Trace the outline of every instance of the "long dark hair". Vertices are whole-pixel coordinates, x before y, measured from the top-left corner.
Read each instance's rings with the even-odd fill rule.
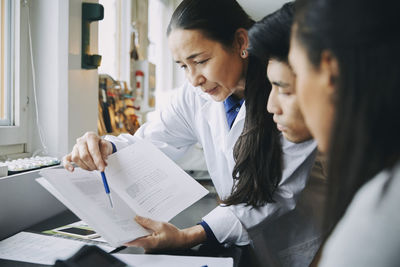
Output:
[[[343,215],[358,189],[374,177],[377,173],[386,168],[391,169],[400,158],[400,106],[398,102],[400,98],[400,41],[398,11],[398,5],[396,1],[355,0],[351,1],[343,0],[300,0],[296,7],[297,12],[295,20],[294,36],[305,50],[312,65],[317,69],[320,65],[322,51],[330,51],[338,61],[340,75],[334,78],[335,86],[335,93],[332,100],[335,107],[335,115],[328,154],[328,196],[326,212],[326,227],[331,231]]]
[[[173,29],[200,30],[209,39],[219,42],[227,47],[231,47],[233,43],[236,31],[240,28],[248,29],[255,23],[235,0],[183,0],[178,6],[173,13],[173,14],[167,29],[167,35],[169,35]]]
[[[232,174],[237,180],[234,186],[232,195],[223,203],[230,204],[237,204],[243,202],[255,206],[259,206],[269,203],[274,202],[273,195],[281,179],[282,173],[282,154],[280,136],[273,121],[273,115],[267,112],[266,106],[271,89],[271,85],[266,77],[268,59],[273,58],[283,62],[287,62],[290,39],[290,31],[293,20],[293,3],[287,3],[280,9],[254,24],[249,33],[250,46],[248,50],[250,55],[246,83],[245,95],[246,101],[246,118],[243,132],[239,138],[234,148],[234,156],[236,163]]]

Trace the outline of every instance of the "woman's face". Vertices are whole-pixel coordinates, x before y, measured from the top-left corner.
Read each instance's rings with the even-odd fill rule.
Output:
[[[218,42],[209,39],[204,36],[201,31],[197,30],[174,29],[170,34],[168,38],[169,45],[174,61],[184,69],[186,76],[190,83],[195,87],[199,86],[201,90],[210,95],[216,101],[223,101],[232,94],[240,98],[244,97],[244,82],[246,62],[240,55],[240,47],[228,49]]]
[[[302,114],[299,108],[298,99],[295,90],[296,79],[291,69],[287,63],[272,59],[269,61],[267,69],[267,75],[272,87],[268,100],[267,108],[268,112],[272,113],[274,122],[277,124],[277,128],[281,131],[284,137],[290,141],[297,143],[305,141],[311,138],[311,135],[306,125]]]
[[[318,144],[319,150],[322,152],[328,152],[330,135],[333,119],[333,112],[334,110],[332,98],[333,91],[330,77],[331,75],[329,68],[326,68],[325,62],[321,61],[321,65],[317,67],[312,65],[307,56],[306,51],[297,40],[294,33],[292,34],[290,51],[289,56],[289,62],[296,76],[296,93],[298,97],[299,105],[305,119],[307,125]]]

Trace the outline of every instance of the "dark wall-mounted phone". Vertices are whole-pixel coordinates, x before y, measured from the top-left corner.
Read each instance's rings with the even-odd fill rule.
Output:
[[[104,19],[104,9],[101,4],[93,3],[82,3],[82,54],[81,67],[84,69],[95,69],[99,67],[101,62],[101,55],[94,54],[90,54],[90,23],[94,21],[98,21]]]

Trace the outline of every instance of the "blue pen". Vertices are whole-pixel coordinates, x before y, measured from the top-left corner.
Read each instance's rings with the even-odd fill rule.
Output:
[[[113,205],[111,197],[109,188],[106,177],[104,172],[105,171],[101,172],[102,179],[105,190],[110,202],[111,208],[113,208]]]

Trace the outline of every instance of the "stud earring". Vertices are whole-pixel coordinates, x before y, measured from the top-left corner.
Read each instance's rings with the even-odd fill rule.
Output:
[[[245,56],[246,58],[247,52],[246,50],[242,50],[241,56],[244,58]]]

